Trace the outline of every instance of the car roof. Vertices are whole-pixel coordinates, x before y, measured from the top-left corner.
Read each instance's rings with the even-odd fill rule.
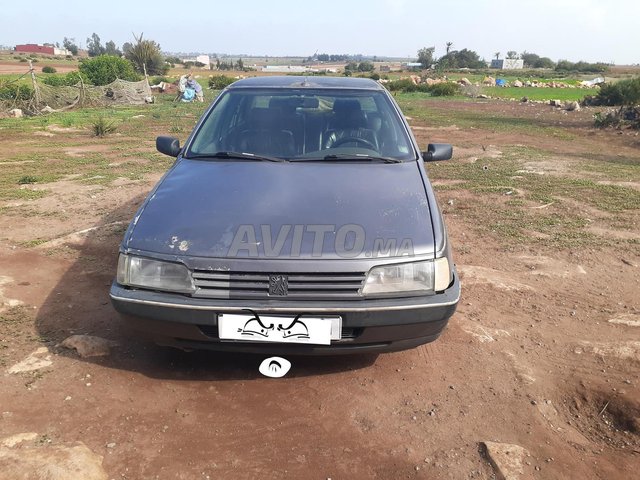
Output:
[[[312,76],[259,76],[239,80],[229,86],[230,89],[243,88],[281,88],[285,89],[292,88],[298,89],[302,88],[343,89],[380,90],[385,89],[382,85],[372,79],[364,78],[334,77]]]

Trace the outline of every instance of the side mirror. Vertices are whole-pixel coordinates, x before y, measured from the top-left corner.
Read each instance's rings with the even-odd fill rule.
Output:
[[[156,147],[159,152],[172,157],[177,157],[181,150],[180,143],[178,139],[173,137],[165,136],[158,136],[156,139]]]
[[[433,144],[429,144],[426,151],[422,153],[424,161],[434,161],[447,160],[452,158],[453,148],[451,144],[445,144],[435,143]]]

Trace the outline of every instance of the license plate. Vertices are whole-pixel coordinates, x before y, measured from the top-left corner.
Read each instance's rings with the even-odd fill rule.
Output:
[[[245,314],[218,314],[218,331],[220,340],[227,340],[280,343],[292,343],[307,344],[330,345],[331,341],[340,339],[341,331],[341,317],[337,316],[320,317],[316,316],[273,316],[249,313]]]

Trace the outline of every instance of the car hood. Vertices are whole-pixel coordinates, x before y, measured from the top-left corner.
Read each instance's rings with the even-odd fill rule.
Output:
[[[389,164],[382,163],[211,161],[180,159],[148,198],[129,228],[124,245],[126,249],[190,257],[247,258],[363,258],[434,254],[433,228],[425,188],[416,162]]]

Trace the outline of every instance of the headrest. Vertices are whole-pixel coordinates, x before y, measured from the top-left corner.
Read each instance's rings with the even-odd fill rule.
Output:
[[[333,111],[336,113],[342,113],[347,114],[361,111],[361,106],[359,101],[352,99],[335,99],[333,106]]]

